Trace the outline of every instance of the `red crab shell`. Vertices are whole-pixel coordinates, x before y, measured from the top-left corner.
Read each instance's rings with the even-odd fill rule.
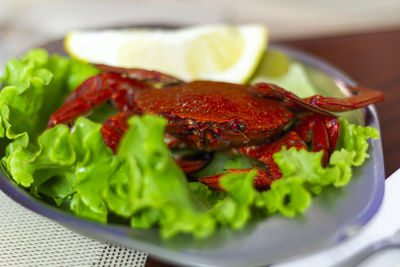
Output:
[[[244,85],[235,85],[219,82],[198,81],[170,87],[159,90],[139,91],[135,97],[136,107],[144,113],[160,114],[168,119],[167,132],[178,136],[193,147],[201,149],[220,149],[247,144],[257,144],[264,143],[271,137],[282,131],[283,127],[293,119],[294,114],[290,111],[277,100],[270,98],[263,98],[253,93]]]

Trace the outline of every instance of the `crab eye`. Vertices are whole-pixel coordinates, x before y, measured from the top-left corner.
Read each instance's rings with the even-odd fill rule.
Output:
[[[242,132],[246,130],[247,128],[247,124],[243,121],[239,119],[234,119],[230,122],[230,126],[232,130],[240,131]]]

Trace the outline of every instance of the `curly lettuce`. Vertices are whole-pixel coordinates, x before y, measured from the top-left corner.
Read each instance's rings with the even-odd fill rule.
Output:
[[[65,96],[87,78],[97,73],[97,68],[74,60],[70,60],[57,55],[49,57],[47,52],[41,49],[37,49],[29,52],[20,59],[11,59],[7,64],[3,75],[0,79],[0,84],[4,85],[0,93],[0,137],[6,137],[7,139],[16,141],[25,147],[28,145],[30,136],[34,141],[40,133],[44,131],[49,115],[61,105]]]

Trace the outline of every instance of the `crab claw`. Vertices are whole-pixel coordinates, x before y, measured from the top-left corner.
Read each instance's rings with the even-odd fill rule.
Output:
[[[118,74],[122,76],[130,79],[139,81],[144,82],[150,85],[155,85],[160,84],[162,87],[167,86],[180,84],[184,83],[184,82],[174,77],[160,72],[136,68],[125,68],[117,67],[101,64],[95,64],[95,66],[104,72]]]

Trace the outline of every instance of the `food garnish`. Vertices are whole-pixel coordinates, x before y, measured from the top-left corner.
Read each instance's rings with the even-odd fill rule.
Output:
[[[72,57],[92,63],[100,63],[119,67],[155,70],[174,76],[187,81],[198,80],[212,80],[239,83],[245,83],[254,72],[265,50],[267,43],[267,29],[261,24],[235,25],[215,25],[202,25],[169,30],[141,28],[121,30],[122,29],[98,31],[76,31],[69,33],[65,39],[65,48]]]

